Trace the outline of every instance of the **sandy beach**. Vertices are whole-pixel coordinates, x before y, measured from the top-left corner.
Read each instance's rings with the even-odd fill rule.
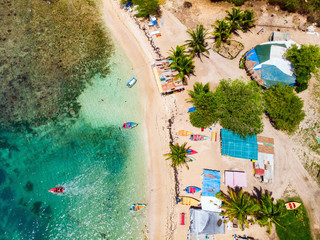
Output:
[[[182,129],[209,136],[214,132],[219,133],[221,127],[217,125],[202,132],[190,124],[187,111],[192,105],[184,100],[188,98],[188,91],[164,97],[160,95],[151,70],[151,65],[157,56],[154,52],[143,32],[138,26],[128,12],[120,8],[119,2],[115,0],[103,0],[103,11],[106,24],[113,34],[115,40],[122,46],[124,51],[132,63],[138,79],[142,105],[144,109],[145,126],[147,130],[145,139],[147,151],[149,192],[148,211],[148,239],[186,239],[189,226],[189,208],[175,204],[175,184],[174,173],[169,161],[165,161],[163,154],[169,151],[170,134],[172,134],[172,141],[180,143],[186,142],[200,153],[195,156],[196,162],[190,163],[190,170],[183,168],[178,169],[179,188],[181,193],[186,186],[191,185],[201,187],[202,183],[201,175],[204,168],[222,171],[235,169],[247,172],[248,187],[244,190],[252,192],[254,187],[271,190],[275,198],[280,198],[290,185],[294,188],[303,200],[309,212],[312,228],[317,230],[320,225],[320,217],[315,213],[320,212],[319,188],[313,179],[311,179],[293,150],[294,142],[285,134],[273,128],[268,119],[264,119],[264,131],[261,136],[271,137],[275,139],[275,174],[273,183],[262,183],[253,177],[251,161],[243,159],[237,159],[221,156],[219,134],[218,141],[192,142],[186,137],[178,137],[178,130]],[[191,77],[187,89],[192,89],[193,83],[197,81],[205,83],[210,82],[211,89],[217,86],[220,80],[224,78],[247,78],[245,71],[238,67],[240,56],[231,61],[210,50],[210,58],[195,59],[196,75]],[[159,48],[164,57],[168,56],[169,50],[177,45],[182,45],[188,37],[187,26],[168,10],[162,8],[164,23],[160,28],[162,36],[153,40]],[[241,33],[236,39],[245,44],[245,48],[240,55],[256,45],[266,41],[271,32],[277,29],[265,27],[264,34],[257,35],[258,27],[245,34]],[[261,228],[256,224],[243,232],[239,230],[226,231],[226,235],[216,235],[216,239],[231,239],[233,234],[244,234],[261,239],[277,239],[274,229],[271,235],[266,234],[266,228]],[[285,29],[292,35],[292,39],[299,43],[309,43],[314,44],[320,39],[293,29]],[[180,215],[183,211],[186,215],[186,225],[180,226]],[[226,187],[221,182],[221,190],[226,191]],[[175,9],[172,3],[167,9]],[[194,197],[200,199],[200,195],[198,192]],[[216,19],[212,19],[209,23],[213,23]]]

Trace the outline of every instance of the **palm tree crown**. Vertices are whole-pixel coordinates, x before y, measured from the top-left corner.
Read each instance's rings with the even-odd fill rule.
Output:
[[[216,194],[216,197],[223,201],[222,209],[225,211],[220,214],[220,215],[229,217],[231,221],[235,218],[239,221],[240,227],[243,231],[244,228],[243,225],[244,225],[249,228],[249,224],[250,220],[247,220],[247,216],[253,216],[255,212],[259,211],[259,204],[251,197],[249,193],[245,192],[245,194],[242,189],[231,189],[230,187],[228,191],[229,195],[224,194],[222,191]]]
[[[171,49],[169,53],[170,53],[170,54],[169,58],[173,61],[176,62],[185,55],[185,46],[176,46],[176,49],[172,48]]]
[[[186,145],[187,143],[182,144],[181,147],[178,143],[174,145],[172,144],[169,145],[171,152],[163,155],[167,156],[166,160],[172,159],[172,163],[171,165],[172,167],[185,166],[186,166],[188,170],[189,168],[185,160],[187,152],[190,147],[186,147]]]
[[[241,29],[240,25],[242,17],[242,10],[239,8],[232,8],[232,12],[228,12],[230,11],[226,10],[227,15],[225,19],[229,21],[230,23],[231,31],[235,32],[237,30]]]
[[[260,204],[260,211],[256,213],[257,222],[258,222],[260,226],[267,226],[267,231],[270,235],[272,227],[272,223],[273,223],[279,226],[283,227],[280,223],[280,218],[284,217],[287,213],[287,211],[285,208],[285,202],[282,200],[277,200],[275,204],[274,205],[274,200],[270,195],[269,193],[265,194],[261,194],[261,198],[259,202]]]
[[[244,32],[245,31],[246,31],[250,28],[254,26],[255,19],[254,18],[254,11],[252,10],[245,10],[242,14],[241,18],[240,25]]]
[[[210,89],[209,83],[208,83],[204,85],[202,83],[196,82],[193,86],[193,92],[192,90],[188,90],[188,92],[191,97],[190,101],[198,96],[203,93],[207,93],[211,90]]]
[[[221,42],[224,42],[230,37],[231,33],[231,28],[229,23],[224,20],[217,20],[215,25],[214,26],[215,32],[214,30],[213,34],[216,40],[216,45],[218,48],[221,44]]]
[[[192,60],[192,58],[186,55],[181,55],[180,57],[176,57],[172,59],[173,61],[168,65],[173,69],[174,69],[178,71],[178,73],[176,76],[176,78],[180,78],[185,84],[186,82],[186,76],[188,76],[189,78],[190,73],[194,72],[194,63]]]
[[[209,54],[209,52],[207,48],[206,48],[208,44],[206,42],[207,37],[208,33],[208,30],[205,29],[203,25],[197,25],[196,30],[189,29],[187,32],[191,36],[191,40],[186,40],[186,45],[191,48],[191,54],[193,57],[196,53],[199,58],[200,58],[200,55],[205,53]]]

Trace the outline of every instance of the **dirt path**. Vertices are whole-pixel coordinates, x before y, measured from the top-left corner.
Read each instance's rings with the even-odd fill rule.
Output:
[[[275,197],[281,197],[289,183],[293,186],[292,187],[302,199],[308,211],[310,217],[311,223],[312,228],[319,231],[320,223],[320,215],[319,217],[320,209],[320,190],[318,184],[310,177],[308,173],[304,168],[296,154],[294,148],[297,143],[294,142],[286,135],[273,129],[272,128],[272,132],[276,142],[275,143],[276,145],[275,182],[272,187],[273,191]]]

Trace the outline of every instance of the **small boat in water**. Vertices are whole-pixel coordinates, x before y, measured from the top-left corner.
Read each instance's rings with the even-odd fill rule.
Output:
[[[193,134],[191,135],[190,136],[190,140],[195,141],[203,141],[209,139],[207,136],[203,135],[196,134],[198,135]]]
[[[135,84],[137,80],[133,77],[134,78],[130,79],[131,80],[127,82],[126,86],[128,86],[130,88]]]
[[[301,204],[302,203],[294,202],[289,202],[285,204],[285,206],[287,209],[288,210],[292,210],[298,208]]]
[[[138,124],[134,122],[127,122],[123,124],[123,128],[126,129],[128,129],[136,127]]]
[[[187,151],[187,155],[192,155],[197,153],[199,152],[194,151],[196,150],[188,149]]]
[[[186,156],[185,161],[185,162],[190,163],[190,162],[194,162],[196,159],[190,156]]]
[[[54,188],[53,188],[47,191],[54,193],[63,193],[64,187],[56,187]]]
[[[201,188],[193,186],[189,186],[185,188],[184,191],[186,191],[188,193],[193,194],[197,192],[201,191]]]
[[[179,130],[179,136],[185,136],[193,134],[192,133],[192,132],[184,130]]]
[[[190,197],[183,196],[181,197],[177,197],[177,204],[181,205],[196,206],[200,204],[200,201],[194,198]]]
[[[130,211],[132,212],[136,212],[139,211],[145,207],[147,206],[144,204],[134,204],[130,207]]]

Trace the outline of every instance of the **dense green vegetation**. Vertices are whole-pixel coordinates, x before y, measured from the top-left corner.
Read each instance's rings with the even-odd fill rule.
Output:
[[[238,29],[244,32],[248,31],[249,28],[254,27],[254,11],[250,10],[247,10],[243,11],[239,8],[232,8],[231,12],[227,10],[226,11],[227,15],[224,20],[217,20],[213,26],[214,28],[214,32],[212,33],[215,38],[216,42],[216,47],[220,46],[222,42],[226,42],[231,36],[231,33],[236,33]]]
[[[255,82],[244,83],[244,81],[237,79],[235,81],[222,79],[214,92],[210,91],[209,83],[204,85],[198,82],[193,85],[193,91],[189,90],[190,99],[188,99],[196,108],[195,112],[190,113],[190,121],[193,126],[200,128],[206,128],[219,121],[222,127],[233,131],[243,137],[261,133],[263,129],[262,115],[265,110],[272,123],[275,128],[290,133],[294,132],[299,126],[300,122],[304,119],[305,115],[303,108],[303,102],[293,90],[293,87],[282,85],[275,86],[268,89],[263,93]]]
[[[0,122],[6,126],[10,125],[31,127],[45,123],[64,114],[76,117],[80,107],[76,100],[85,87],[95,74],[107,75],[108,71],[108,64],[112,51],[111,42],[103,26],[95,1],[74,1],[72,5],[67,1],[48,1],[31,0],[27,1],[9,1],[1,2],[2,22],[0,29],[1,40],[0,57],[1,66],[0,71],[1,78],[0,99]]]
[[[174,145],[172,144],[169,145],[171,152],[163,155],[167,156],[166,160],[171,160],[172,162],[171,166],[173,167],[186,166],[188,170],[189,168],[185,160],[186,158],[187,150],[191,147],[186,147],[187,142],[181,145],[179,145],[178,143]]]
[[[278,236],[280,240],[295,239],[311,240],[313,239],[311,233],[309,218],[306,210],[300,198],[296,197],[297,198],[290,198],[286,200],[289,202],[293,201],[297,202],[301,202],[301,206],[295,210],[290,210],[287,215],[280,217],[279,221],[283,227],[276,225],[276,231]]]
[[[169,58],[173,61],[168,65],[173,69],[174,69],[178,71],[178,75],[175,76],[180,79],[186,84],[186,76],[190,77],[190,74],[194,72],[194,63],[191,56],[187,54],[186,54],[184,46],[176,46],[176,49],[171,48],[170,53],[170,54]]]
[[[244,81],[238,79],[234,80],[226,80],[222,79],[214,93],[218,105],[215,113],[218,118],[220,123],[223,128],[229,129],[244,137],[248,135],[252,135],[260,133],[263,131],[262,114],[263,114],[262,95],[257,84],[254,82],[245,83]]]
[[[196,54],[200,59],[201,57],[201,55],[209,54],[209,52],[207,48],[208,44],[206,41],[207,40],[208,30],[205,29],[203,25],[197,25],[196,30],[189,29],[187,32],[190,36],[191,38],[190,40],[186,40],[186,44],[190,49],[190,53],[193,58]]]
[[[219,121],[222,126],[235,132],[244,137],[250,135],[261,133],[263,129],[262,116],[263,112],[262,97],[259,88],[255,82],[246,83],[237,79],[233,81],[229,79],[230,80],[221,80],[215,92],[208,91],[209,85],[202,86],[202,84],[196,83],[194,86],[194,91],[189,91],[189,94],[194,105],[197,109],[194,113],[190,113],[190,121],[193,126],[203,128],[208,127],[213,123]]]
[[[300,50],[295,44],[285,53],[285,57],[290,60],[294,67],[294,72],[296,76],[297,86],[295,91],[300,92],[308,88],[308,84],[311,77],[311,73],[316,74],[320,65],[320,50],[319,46],[315,45],[301,45]]]
[[[287,210],[285,207],[285,201],[280,199],[276,200],[266,191],[264,194],[261,190],[255,195],[251,195],[239,188],[234,188],[236,189],[229,188],[227,194],[221,191],[215,195],[216,197],[223,201],[222,206],[222,211],[221,215],[229,218],[229,220],[237,219],[241,229],[245,227],[249,228],[249,223],[254,223],[256,222],[262,227],[266,226],[269,234],[271,233],[272,225],[275,224],[278,237],[282,240],[293,239],[301,239],[312,240],[309,219],[305,208],[300,198],[291,198],[287,199],[287,203],[292,201],[301,203],[301,206],[294,210]],[[254,217],[254,219],[248,220],[248,217]]]
[[[135,16],[140,17],[147,17],[150,15],[156,15],[159,11],[159,1],[157,0],[147,0],[149,1],[141,0],[132,0],[133,4],[138,6],[137,9],[139,13]]]
[[[305,115],[304,111],[302,110],[303,106],[303,102],[297,95],[293,90],[293,87],[282,85],[277,85],[279,86],[272,87],[266,90],[264,94],[265,109],[272,122],[277,129],[285,131],[290,133],[295,131],[299,126],[300,122],[304,119]]]
[[[203,86],[203,84],[198,82],[196,82],[193,86],[193,91],[190,90],[188,91],[191,98],[190,100],[196,108],[197,108],[195,112],[190,113],[190,121],[193,126],[201,128],[206,128],[210,126],[214,123],[218,121],[218,117],[214,114],[217,106],[215,96],[214,98],[214,93],[210,91],[209,83],[208,83]]]
[[[243,192],[242,188],[228,188],[228,195],[221,191],[215,195],[217,198],[223,201],[221,208],[224,209],[220,215],[230,218],[229,220],[237,219],[241,229],[244,230],[245,227],[249,228],[249,223],[254,223],[256,222],[262,227],[266,226],[268,234],[272,233],[271,232],[273,222],[277,227],[281,227],[285,229],[282,225],[281,220],[288,214],[288,210],[285,207],[285,202],[279,199],[275,203],[273,198],[266,190],[264,194],[262,191],[256,193],[258,195],[251,195],[247,192]]]

